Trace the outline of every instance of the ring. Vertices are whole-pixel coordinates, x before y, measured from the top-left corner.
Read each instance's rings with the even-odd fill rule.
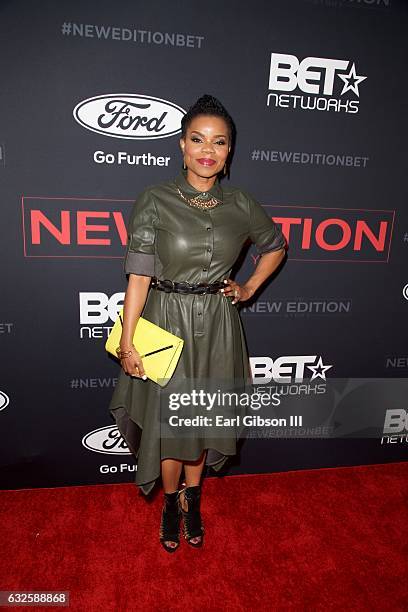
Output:
[[[236,288],[234,291],[234,296],[237,297],[238,296],[238,292]]]

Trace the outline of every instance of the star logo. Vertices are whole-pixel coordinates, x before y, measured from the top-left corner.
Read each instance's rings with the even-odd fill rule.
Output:
[[[358,87],[359,83],[367,78],[366,76],[356,76],[355,65],[354,62],[348,74],[338,74],[339,78],[340,78],[344,81],[344,85],[342,91],[340,95],[342,95],[350,90],[354,92],[358,98],[359,96],[359,92]]]
[[[321,377],[324,381],[326,380],[325,371],[333,367],[333,365],[329,365],[325,366],[322,361],[322,357],[320,356],[318,361],[316,365],[309,365],[305,366],[308,367],[313,373],[312,378],[311,376],[310,383],[314,378]]]

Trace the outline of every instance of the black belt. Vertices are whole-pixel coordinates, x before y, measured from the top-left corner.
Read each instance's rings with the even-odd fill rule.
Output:
[[[219,281],[212,283],[204,283],[206,282],[196,283],[179,282],[166,279],[163,280],[152,277],[151,287],[166,292],[174,292],[188,294],[197,294],[218,293],[219,289],[225,287],[225,283]]]

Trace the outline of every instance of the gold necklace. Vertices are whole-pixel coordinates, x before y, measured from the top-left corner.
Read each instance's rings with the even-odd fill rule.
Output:
[[[203,209],[211,209],[217,206],[223,202],[213,196],[207,200],[204,199],[199,195],[189,198],[185,197],[181,191],[176,185],[176,188],[180,196],[192,207]]]

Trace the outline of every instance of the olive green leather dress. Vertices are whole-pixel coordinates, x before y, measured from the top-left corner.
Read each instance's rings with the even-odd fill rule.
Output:
[[[241,431],[238,427],[235,434],[221,435],[203,435],[201,430],[190,428],[188,436],[161,435],[164,407],[171,390],[186,390],[187,383],[193,381],[216,381],[227,382],[230,389],[236,380],[240,390],[250,388],[251,378],[248,352],[243,328],[237,306],[232,304],[232,298],[221,293],[200,295],[195,294],[167,293],[150,287],[148,293],[142,316],[184,339],[185,344],[172,379],[165,388],[152,381],[129,376],[120,368],[119,377],[109,405],[109,409],[123,438],[137,461],[135,482],[145,494],[149,494],[160,475],[160,461],[166,457],[189,461],[199,459],[204,448],[208,449],[206,464],[219,471],[229,456],[236,454],[236,443]],[[209,192],[200,192],[187,181],[186,170],[181,170],[175,179],[147,187],[137,198],[128,225],[128,240],[123,272],[189,283],[214,282],[228,278],[245,242],[249,239],[255,244],[259,255],[285,248],[285,240],[281,231],[264,209],[249,193],[231,185],[221,186],[218,178]],[[177,192],[177,185],[187,198],[201,194],[205,198],[217,197],[222,202],[214,208],[204,210],[190,206]],[[210,410],[196,407],[190,409],[189,416],[209,414]]]

